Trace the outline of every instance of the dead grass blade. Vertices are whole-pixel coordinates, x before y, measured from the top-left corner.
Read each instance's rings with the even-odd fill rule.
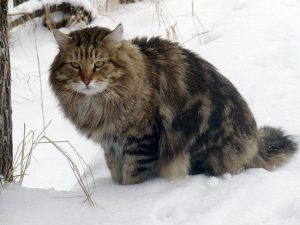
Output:
[[[35,134],[36,132],[32,130],[28,132],[26,130],[26,126],[24,123],[23,132],[23,137],[21,141],[16,150],[13,163],[13,170],[10,175],[14,181],[22,185],[30,165],[34,150],[36,150],[37,146],[41,144],[47,144],[59,151],[62,155],[67,161],[70,166],[75,177],[85,196],[84,202],[88,202],[92,206],[94,203],[91,197],[92,194],[95,190],[95,183],[92,171],[90,167],[84,160],[80,155],[74,146],[68,141],[53,141],[50,137],[46,136],[46,130],[49,126],[51,122],[45,123],[44,99],[43,95],[42,80],[41,70],[38,49],[36,45],[36,52],[38,68],[39,80],[40,102],[42,117],[43,129],[39,132],[37,136]],[[59,144],[67,144],[67,145],[75,155],[78,158],[76,159],[70,155],[66,150],[62,148]],[[87,174],[89,172],[93,180],[93,187],[91,187],[88,181]],[[79,161],[80,167],[76,164],[76,161]]]
[[[42,79],[41,72],[40,63],[38,51],[37,45],[35,44],[36,53],[37,59],[38,71],[39,77],[40,93],[40,97],[41,107],[43,127],[44,128],[45,128],[45,117],[44,108],[43,94]],[[45,130],[45,129],[44,130],[45,133]],[[43,134],[46,135],[44,134],[46,133]]]
[[[91,168],[80,155],[73,145],[68,141],[53,141],[48,137],[44,135],[45,131],[48,127],[51,121],[50,121],[40,133],[35,138],[34,131],[30,131],[26,134],[26,127],[24,124],[23,135],[23,139],[20,143],[16,152],[14,159],[13,165],[13,170],[11,174],[13,181],[18,182],[21,186],[26,175],[28,175],[27,171],[30,165],[31,159],[34,151],[38,145],[43,144],[48,144],[54,147],[54,149],[58,150],[67,161],[70,166],[75,177],[84,194],[85,198],[84,202],[87,202],[91,205],[95,205],[91,197],[96,188],[94,177]],[[75,154],[79,161],[81,166],[80,168],[75,162],[76,160],[64,149],[58,144],[66,143]],[[92,186],[90,185],[87,176],[87,172],[91,176],[93,181]]]
[[[90,205],[94,205],[94,203],[91,197],[91,196],[94,191],[91,191],[90,186],[89,188],[88,182],[84,182],[88,180],[87,179],[84,173],[84,178],[82,177],[79,169],[70,155],[58,145],[56,141],[52,141],[51,139],[46,136],[43,136],[42,140],[43,139],[47,140],[47,142],[39,142],[36,144],[46,144],[44,143],[50,144],[56,148],[67,160],[74,174],[77,181],[85,195],[86,199],[85,197],[84,203],[85,202],[87,201]],[[75,154],[76,152],[77,156],[79,156],[81,160],[79,160],[91,170],[89,166],[87,164],[78,153],[74,147]],[[71,142],[65,141],[62,142],[67,143],[71,146],[73,146],[69,143]],[[93,183],[95,186],[95,182],[93,179]],[[60,143],[62,143],[61,140]]]
[[[196,33],[192,38],[187,41],[189,41],[195,38],[198,38],[199,43],[202,44],[203,36],[204,34],[205,36],[208,32],[195,11],[195,7],[194,0],[192,0],[192,14],[194,25],[196,32]],[[186,40],[185,42],[187,42]]]
[[[154,5],[155,11],[154,9],[152,20],[152,28],[153,30],[154,21],[156,21],[158,26],[158,28],[163,27],[167,36],[167,37],[169,40],[180,41],[181,37],[179,30],[177,28],[177,24],[174,18],[170,12],[161,0],[152,0],[152,2]]]

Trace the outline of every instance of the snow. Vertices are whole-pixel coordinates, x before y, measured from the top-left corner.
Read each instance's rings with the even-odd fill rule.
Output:
[[[66,160],[51,144],[39,144],[34,151],[32,160],[23,183],[23,187],[13,184],[1,190],[0,203],[0,225],[41,224],[87,225],[104,224],[194,224],[211,225],[224,224],[247,225],[300,225],[300,153],[298,152],[289,163],[271,172],[261,169],[251,169],[234,176],[227,174],[222,177],[190,176],[178,181],[169,181],[157,178],[138,185],[121,186],[112,182],[105,164],[101,147],[81,136],[59,110],[55,99],[48,85],[48,68],[58,50],[51,32],[41,26],[41,21],[37,20],[37,26],[32,23],[13,29],[11,50],[13,119],[15,151],[23,136],[23,124],[26,123],[26,131],[34,130],[38,133],[43,129],[41,107],[39,78],[36,49],[36,45],[40,61],[46,123],[52,120],[45,134],[53,140],[69,141],[91,166],[95,179],[96,189],[92,196],[95,206],[90,206],[83,202],[82,192]],[[179,42],[211,62],[227,77],[232,81],[247,101],[254,114],[259,126],[267,125],[279,127],[296,136],[299,142],[300,128],[300,41],[300,33],[299,20],[300,2],[296,0],[238,0],[234,1],[218,0],[185,1],[177,0],[166,0],[158,5],[161,15],[165,15],[167,23],[171,25],[175,24]],[[91,25],[105,26],[113,28],[122,21],[126,38],[156,35],[167,37],[163,21],[158,21],[154,2],[146,1],[112,8],[109,16],[100,11]],[[76,155],[67,143],[58,144],[76,160]],[[39,4],[37,0],[31,7]],[[61,29],[67,33],[69,29]],[[194,10],[192,14],[192,1]]]
[[[295,175],[288,170],[284,171],[268,172],[260,169],[247,171],[237,176],[226,175],[222,178],[200,176],[188,177],[178,182],[169,182],[158,178],[139,185],[125,186],[116,185],[108,178],[97,179],[97,190],[92,196],[97,205],[91,206],[83,204],[80,198],[74,197],[79,193],[59,192],[53,190],[31,189],[22,188],[13,185],[3,191],[0,206],[1,211],[0,224],[29,224],[33,225],[48,224],[83,224],[87,225],[102,224],[139,224],[143,225],[152,224],[162,225],[175,224],[202,224],[206,225],[231,224],[247,224],[279,225],[284,224],[295,225],[299,224],[300,218],[299,210],[300,206],[300,179],[295,179]]]

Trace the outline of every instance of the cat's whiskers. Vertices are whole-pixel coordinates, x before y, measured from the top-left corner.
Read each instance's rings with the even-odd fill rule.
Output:
[[[61,96],[62,100],[63,98],[64,100],[67,104],[70,95],[72,94],[69,93],[69,89],[64,89],[60,91],[58,91],[58,95]]]
[[[105,91],[105,93],[111,103],[114,110],[116,110],[119,115],[120,109],[119,104],[121,100],[120,97],[112,88],[108,87]]]
[[[119,114],[120,111],[118,103],[116,102],[114,97],[111,92],[106,92],[105,94],[107,97],[109,101],[110,102],[106,102],[105,113],[106,116],[110,115],[111,118],[111,115],[115,115],[114,111],[115,112],[117,113],[115,114]]]
[[[75,93],[72,89],[68,88],[66,88],[57,93],[61,96],[63,96],[63,97],[65,104],[66,105],[67,105],[74,110],[76,110],[77,106],[76,108],[76,99],[78,96],[79,92],[75,91]]]
[[[76,98],[79,92],[77,91],[76,90],[73,101],[73,106],[75,110],[76,108]]]
[[[113,95],[113,91],[109,88],[106,88],[108,89],[103,92],[109,101],[113,106],[114,107],[118,106],[117,105],[117,102],[114,100],[116,100]]]
[[[65,88],[60,91],[58,91],[58,95],[63,95],[68,91],[70,90],[66,88]]]
[[[111,104],[113,104],[112,100],[111,99],[106,92],[103,92],[103,94],[105,97],[107,101],[104,101],[103,104],[103,110],[104,108],[103,113],[106,118],[107,117],[109,110],[110,112],[109,108]]]
[[[104,95],[105,100],[108,100],[108,103],[109,101],[112,105],[113,103],[110,97],[106,91],[105,91],[101,93]],[[105,105],[105,101],[103,102]]]
[[[120,83],[115,83],[111,85],[111,90],[119,97],[123,96],[127,96],[130,92],[132,90],[128,89],[130,88]]]
[[[64,97],[66,101],[65,100],[66,104],[67,105],[69,106],[67,107],[71,107],[71,106],[73,99],[72,100],[73,96],[72,94],[66,94],[68,95],[64,95],[66,96]]]
[[[115,83],[114,83],[110,86],[113,87],[122,87],[120,88],[127,90],[125,91],[130,91],[129,87],[122,84],[123,83],[117,82]]]

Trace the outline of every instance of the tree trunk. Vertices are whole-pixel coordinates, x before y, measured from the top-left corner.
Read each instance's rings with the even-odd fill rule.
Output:
[[[12,164],[12,156],[13,158],[12,149],[12,136],[11,101],[11,88],[10,73],[10,61],[8,43],[8,38],[7,15],[7,0],[1,0],[0,7],[0,175],[2,174],[7,180],[11,180]]]

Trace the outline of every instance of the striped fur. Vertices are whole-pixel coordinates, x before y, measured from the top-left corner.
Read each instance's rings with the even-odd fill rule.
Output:
[[[80,132],[103,146],[106,160],[113,180],[121,184],[133,184],[142,182],[153,176],[159,175],[169,179],[176,179],[189,174],[221,175],[225,173],[237,174],[245,168],[260,167],[270,169],[288,159],[297,148],[296,143],[288,136],[273,128],[265,128],[258,131],[254,118],[246,103],[234,86],[209,63],[190,51],[181,47],[177,44],[157,37],[122,40],[122,26],[120,24],[113,32],[105,28],[96,27],[75,31],[67,35],[57,32],[55,34],[60,50],[51,66],[50,83],[53,90],[59,100],[60,106],[66,117],[70,119]],[[91,82],[87,87],[83,84],[87,79]],[[100,69],[96,67],[97,63],[102,65]]]

